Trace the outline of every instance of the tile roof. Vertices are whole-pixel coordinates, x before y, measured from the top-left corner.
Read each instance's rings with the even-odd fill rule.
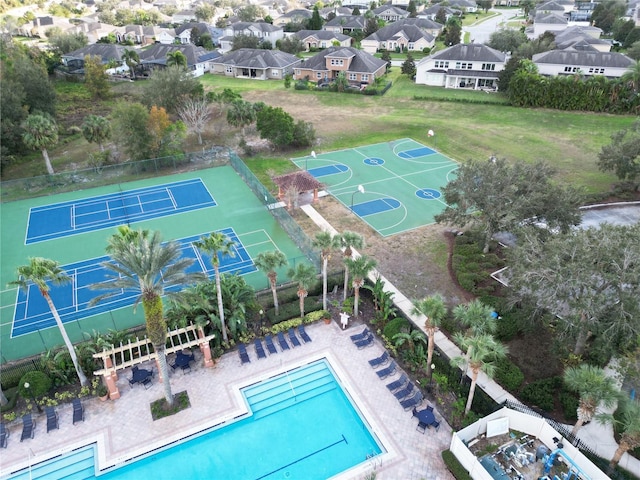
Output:
[[[319,40],[331,40],[335,39],[342,42],[343,41],[350,38],[352,38],[345,34],[322,30],[300,30],[293,35],[301,40],[303,40],[310,37],[314,37]]]
[[[554,50],[534,55],[532,59],[534,63],[537,63],[582,66],[604,67],[615,68],[628,68],[635,64],[634,60],[620,53],[610,52],[586,51],[582,51],[570,49],[564,50]]]
[[[404,36],[408,41],[413,42],[420,40],[421,38],[425,38],[431,42],[434,38],[431,34],[427,33],[415,25],[397,24],[400,22],[395,22],[378,30],[364,39],[366,40],[385,41],[400,36]]]
[[[311,191],[311,190],[324,188],[324,184],[315,179],[308,171],[297,171],[275,177],[271,177],[273,181],[281,190],[286,191],[293,187],[300,192]]]
[[[282,68],[302,62],[299,58],[293,55],[277,50],[252,49],[248,48],[242,48],[228,53],[217,59],[214,63],[229,65],[234,65],[239,67],[264,69],[265,68]]]
[[[504,62],[506,59],[506,54],[482,44],[477,44],[458,44],[441,51],[437,52],[429,57],[425,57],[421,62],[428,58],[440,60],[467,61],[498,62]]]
[[[339,58],[353,57],[348,70],[350,72],[354,72],[373,73],[379,70],[382,66],[386,66],[386,62],[371,55],[361,50],[350,47],[330,47],[320,52],[314,56],[304,61],[301,67],[307,69],[324,71],[327,70],[325,57],[341,57]]]

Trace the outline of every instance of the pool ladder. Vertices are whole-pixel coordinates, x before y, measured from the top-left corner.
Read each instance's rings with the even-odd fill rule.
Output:
[[[381,454],[371,453],[366,455],[366,459],[374,470],[377,468],[382,466],[382,459],[380,455]]]

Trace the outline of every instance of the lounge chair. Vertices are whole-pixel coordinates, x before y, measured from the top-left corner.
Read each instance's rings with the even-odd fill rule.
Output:
[[[398,391],[394,393],[394,396],[399,400],[401,400],[407,397],[412,394],[415,388],[415,386],[413,383],[409,382],[405,387]]]
[[[361,333],[353,335],[350,336],[350,339],[354,342],[360,341],[366,338],[367,338],[370,333],[368,327],[365,327]]]
[[[84,409],[80,400],[81,399],[73,399],[72,403],[73,405],[73,425],[77,422],[84,421]]]
[[[369,335],[365,338],[361,340],[354,342],[358,349],[362,349],[373,345],[373,341],[374,339],[373,334],[369,333]]]
[[[302,324],[298,326],[298,333],[304,342],[307,343],[311,342],[312,340],[306,332],[304,326]]]
[[[409,380],[406,374],[404,373],[403,373],[400,378],[386,385],[387,388],[392,392],[404,387],[407,383]]]
[[[259,359],[266,358],[266,354],[263,347],[261,340],[257,337],[254,341],[254,345],[256,353],[256,354]]]
[[[241,360],[241,364],[250,363],[250,359],[246,350],[246,346],[243,342],[238,345],[239,349],[239,355]]]
[[[436,431],[439,431],[440,426],[440,422],[434,420],[431,425]]]
[[[419,421],[418,426],[417,424],[416,430],[419,431],[424,434],[428,426],[427,424],[422,422],[423,421]]]
[[[0,448],[7,448],[9,434],[10,434],[9,430],[6,429],[6,427],[4,423],[0,423]]]
[[[277,339],[282,350],[282,351],[291,349],[290,348],[290,347],[286,341],[286,340],[283,333],[282,332],[278,332],[277,337]]]
[[[426,410],[433,412],[434,408],[433,406],[429,405],[426,408]]]
[[[54,408],[48,405],[45,409],[47,420],[47,434],[51,430],[59,428],[58,415]]]
[[[380,356],[371,360],[369,360],[369,363],[372,368],[377,368],[389,362],[390,357],[389,356],[388,351],[385,350],[383,354]]]
[[[278,353],[276,348],[273,342],[271,335],[266,335],[265,338],[265,342],[267,350],[270,354],[276,354]]]
[[[288,333],[289,338],[293,347],[296,347],[301,345],[301,344],[297,337],[293,328],[289,328]]]
[[[423,399],[422,393],[418,390],[414,395],[408,399],[404,400],[400,402],[405,411],[412,409],[416,407],[422,403]]]
[[[395,373],[396,369],[396,365],[395,361],[391,361],[391,363],[386,367],[380,370],[376,371],[376,373],[380,379],[383,379]]]
[[[36,425],[32,418],[31,413],[26,414],[22,417],[23,427],[21,438],[21,443],[25,439],[30,438],[34,438],[35,430]]]

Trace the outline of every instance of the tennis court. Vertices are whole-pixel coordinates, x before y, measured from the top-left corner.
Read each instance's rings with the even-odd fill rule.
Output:
[[[386,237],[434,223],[434,217],[446,207],[441,190],[455,175],[458,164],[435,150],[410,139],[400,139],[395,141],[324,153],[317,153],[313,156],[298,158],[293,160],[298,167],[306,169],[317,179],[327,185],[327,191],[380,234]]]
[[[252,259],[262,251],[281,250],[289,260],[289,265],[277,270],[279,281],[285,282],[288,267],[307,259],[273,217],[262,200],[257,198],[231,166],[222,166],[204,170],[2,204],[0,258],[2,262],[1,281],[5,288],[0,291],[0,352],[3,362],[23,358],[62,344],[61,337],[46,302],[33,284],[26,292],[5,285],[16,279],[16,267],[28,263],[28,257],[44,257],[58,261],[72,280],[68,285],[51,286],[50,295],[59,312],[72,342],[86,339],[95,331],[120,330],[144,324],[143,308],[132,311],[136,293],[124,291],[93,306],[88,303],[101,292],[88,288],[93,283],[106,280],[106,269],[99,264],[110,259],[104,254],[108,238],[115,233],[117,225],[128,224],[133,227],[160,231],[165,241],[174,240],[181,242],[183,256],[195,259],[191,269],[214,276],[210,258],[193,246],[193,242],[212,232],[222,231],[235,243],[234,256],[221,257],[221,272],[238,273],[255,289],[268,288],[268,278],[255,268]],[[126,203],[126,213],[118,208]],[[75,217],[75,227],[69,219]],[[83,222],[76,220],[85,215]]]

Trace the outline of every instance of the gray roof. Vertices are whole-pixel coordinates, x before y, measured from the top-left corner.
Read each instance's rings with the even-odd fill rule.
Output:
[[[420,13],[423,14],[435,15],[441,10],[439,9],[444,9],[446,15],[452,15],[460,11],[459,9],[450,7],[451,6],[444,6],[439,4],[435,4],[425,9]]]
[[[434,38],[431,34],[427,33],[421,29],[414,25],[397,24],[400,22],[395,22],[378,30],[369,36],[364,40],[387,41],[402,34],[411,42],[414,42],[424,38],[431,42]]]
[[[554,12],[546,13],[541,12],[536,14],[534,19],[534,23],[543,24],[567,24],[568,20],[567,18]]]
[[[341,42],[347,39],[352,38],[347,35],[340,33],[332,32],[324,30],[300,30],[293,35],[301,40],[311,37],[315,37],[319,40],[331,40],[335,39]]]
[[[379,15],[387,11],[390,11],[400,16],[408,16],[408,12],[402,8],[396,7],[390,4],[387,4],[372,10],[375,15]]]
[[[175,29],[176,35],[180,35],[184,30],[196,28],[201,34],[209,33],[209,27],[206,23],[198,22],[188,22],[182,24]]]
[[[277,50],[252,49],[248,48],[242,48],[224,55],[215,61],[216,64],[233,65],[240,67],[265,69],[263,68],[284,68],[299,63],[301,60],[296,56]]]
[[[216,53],[218,52],[205,50],[203,47],[199,47],[191,44],[179,45],[165,45],[155,43],[150,48],[139,51],[139,56],[142,64],[148,64],[153,63],[162,65],[166,64],[167,54],[171,53],[175,51],[179,51],[183,53],[187,59],[187,65],[192,66],[202,62],[205,59],[209,59],[212,53]]]
[[[602,32],[601,28],[590,26],[577,26],[573,25],[575,26],[570,26],[563,30],[556,33],[555,38],[556,42],[561,41],[566,41],[572,38],[582,38],[589,37],[593,39],[597,39],[593,35],[595,32],[599,38]]]
[[[597,50],[595,45],[610,45],[610,43],[604,40],[596,39],[592,37],[587,35],[583,35],[567,37],[558,40],[559,35],[557,35],[555,41],[557,49],[561,50],[566,49],[571,47],[577,50],[582,49],[588,49]]]
[[[424,18],[407,18],[399,20],[394,24],[407,25],[414,25],[424,30],[433,30],[438,29],[440,30],[444,28],[444,25],[434,21]]]
[[[295,18],[303,18],[310,19],[312,16],[312,11],[305,9],[296,9],[289,11],[282,15],[283,16],[278,17],[279,19],[286,18],[292,19]]]
[[[635,64],[634,60],[622,54],[613,52],[583,51],[568,49],[566,50],[554,50],[533,55],[532,61],[537,64],[547,64],[566,65],[596,67],[623,68],[628,68]]]
[[[264,22],[236,22],[230,26],[234,32],[248,29],[252,27],[257,29],[263,32],[272,32],[282,30],[282,27],[277,26]]]
[[[506,54],[482,44],[477,44],[458,44],[436,53],[427,58],[440,60],[461,61],[499,62],[504,62],[506,59]]]
[[[99,56],[103,63],[107,63],[111,60],[121,61],[123,53],[126,47],[114,44],[91,44],[64,55],[63,56],[65,59],[79,59],[84,60],[85,55]]]
[[[324,25],[325,27],[329,26],[334,27],[339,26],[344,28],[359,29],[364,29],[366,22],[366,18],[362,15],[357,16],[351,15],[347,15],[343,16],[338,16],[328,22]]]
[[[351,47],[330,47],[320,52],[314,56],[304,61],[302,66],[306,69],[326,71],[326,57],[345,58],[352,58],[348,71],[353,72],[374,73],[383,66],[386,66],[386,62],[371,55],[361,50]]]
[[[535,7],[536,12],[551,11],[557,11],[564,12],[564,7],[560,4],[554,1],[549,1]]]

